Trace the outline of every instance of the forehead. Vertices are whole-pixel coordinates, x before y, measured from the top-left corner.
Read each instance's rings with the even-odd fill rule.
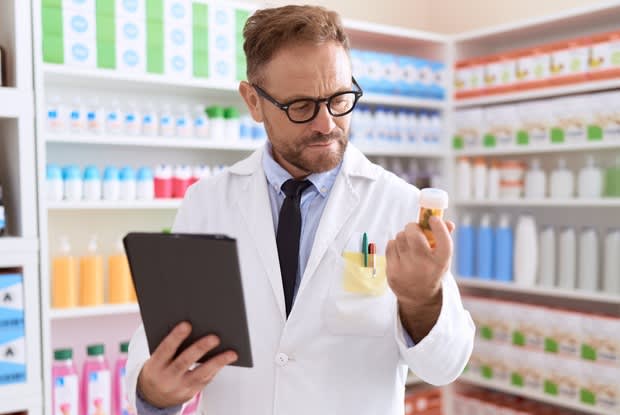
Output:
[[[340,44],[333,42],[328,42],[323,44],[305,43],[298,43],[285,46],[276,52],[270,61],[264,66],[262,77],[264,86],[272,92],[285,96],[290,94],[313,96],[322,96],[341,89],[350,87],[351,81],[351,63],[347,52]]]

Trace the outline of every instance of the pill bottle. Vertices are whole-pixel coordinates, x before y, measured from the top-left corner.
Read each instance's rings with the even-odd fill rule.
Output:
[[[448,206],[449,199],[448,194],[444,190],[433,188],[427,188],[420,191],[420,207],[418,217],[418,222],[430,244],[431,248],[435,248],[435,241],[432,230],[431,231],[429,220],[431,216],[436,216],[442,220],[444,211]]]

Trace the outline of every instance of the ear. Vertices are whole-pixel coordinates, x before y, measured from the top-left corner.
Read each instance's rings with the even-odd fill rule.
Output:
[[[246,104],[249,110],[254,121],[258,122],[262,122],[263,120],[260,101],[259,97],[254,88],[246,81],[241,81],[239,85],[239,92]]]

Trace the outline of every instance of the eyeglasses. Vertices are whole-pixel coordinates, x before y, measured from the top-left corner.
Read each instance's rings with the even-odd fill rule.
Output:
[[[300,98],[284,103],[279,102],[257,85],[253,84],[252,85],[260,96],[264,98],[286,113],[290,121],[294,123],[304,123],[312,121],[320,111],[320,104],[325,102],[329,113],[335,117],[340,117],[348,114],[353,111],[358,100],[363,95],[363,91],[354,78],[352,78],[353,85],[357,90],[339,92],[329,97],[320,99],[306,98]]]

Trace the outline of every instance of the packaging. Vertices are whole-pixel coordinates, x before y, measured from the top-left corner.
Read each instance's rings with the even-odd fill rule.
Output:
[[[468,83],[470,71],[469,64],[467,61],[463,61],[455,63],[454,74],[454,80],[453,85],[455,93],[455,98],[466,98],[470,89]]]
[[[592,95],[586,98],[587,102],[587,106],[591,111],[588,121],[587,132],[588,140],[594,141],[597,140],[616,140],[620,139],[620,91],[613,91],[611,92],[601,93]]]
[[[575,359],[579,359],[581,350],[582,340],[580,331],[582,315],[577,313],[569,312],[553,309],[547,309],[543,318],[545,322],[545,329],[544,348],[545,352]]]
[[[474,109],[459,110],[454,113],[454,126],[455,124],[453,143],[453,148],[457,150],[466,149],[473,149],[478,148],[481,144],[483,117],[484,111],[480,108],[472,108]]]
[[[416,95],[425,98],[433,98],[434,85],[434,77],[433,64],[429,61],[422,59],[417,59],[416,61],[418,76],[417,88]]]
[[[550,46],[550,84],[557,85],[587,81],[588,59],[588,46],[585,40],[574,40],[555,44]]]
[[[607,366],[620,368],[620,319],[616,318],[592,315],[584,315],[581,319],[581,327],[582,337],[580,354],[582,359],[603,364]]]
[[[584,364],[581,385],[579,393],[579,402],[596,407],[609,413],[616,413],[620,408],[620,371],[616,368],[608,368],[603,366],[592,364]]]
[[[541,307],[513,303],[509,303],[513,311],[513,319],[514,323],[512,335],[512,342],[513,346],[523,347],[535,351],[543,352],[544,348],[546,328],[546,319],[551,310]]]
[[[96,68],[97,61],[95,13],[94,7],[90,10],[86,8],[67,8],[62,11],[64,34],[62,38],[64,43],[64,64],[71,65]]]
[[[509,91],[512,87],[515,81],[516,59],[503,55],[496,55],[498,56],[489,57],[484,67],[484,76],[485,92],[489,94],[498,93],[504,93]]]
[[[555,397],[564,402],[578,402],[580,388],[583,377],[582,369],[583,365],[579,360],[565,359],[551,355],[546,355],[544,362],[545,368],[544,389],[544,393]]]
[[[516,135],[516,141],[517,145],[524,145],[541,146],[550,143],[551,134],[550,133],[553,122],[552,109],[552,105],[550,101],[533,101],[531,102],[524,102],[517,105],[517,116],[519,120],[519,126]]]
[[[560,98],[552,101],[554,119],[551,131],[551,141],[554,143],[564,143],[562,142],[574,143],[585,142],[587,139],[587,127],[589,115],[591,110],[588,106],[588,100],[587,96],[576,96],[578,97]]]
[[[509,147],[514,145],[516,133],[519,123],[517,108],[515,105],[501,105],[487,108],[484,112],[483,146],[487,148],[500,147]]]
[[[620,73],[620,32],[613,32],[591,37],[589,52],[589,67],[588,78],[595,79],[603,79],[617,77]]]
[[[384,73],[381,79],[381,87],[380,89],[382,93],[390,95],[394,95],[398,92],[399,80],[401,72],[399,69],[398,64],[397,57],[394,55],[386,53],[381,53],[380,56]]]
[[[446,95],[446,78],[447,78],[445,65],[440,62],[431,62],[430,66],[432,71],[433,80],[432,81],[430,98],[435,99],[445,99]]]
[[[209,73],[211,79],[235,81],[235,66],[236,60],[235,13],[233,8],[223,3],[211,3],[208,8],[209,48]]]
[[[549,71],[551,59],[549,51],[543,47],[517,52],[516,53],[517,61],[515,74],[517,87],[531,88],[544,87],[549,85]]]
[[[24,327],[24,313],[23,290],[23,278],[21,274],[16,272],[8,272],[6,273],[0,273],[0,331],[13,327]]]
[[[516,363],[521,363],[522,365],[521,371],[523,384],[524,389],[534,392],[541,393],[544,389],[544,382],[546,370],[545,366],[546,356],[541,353],[523,353],[522,351],[518,351],[514,356],[518,355]]]
[[[124,17],[118,17],[115,24],[116,32],[116,58],[117,68],[119,71],[144,73],[146,70],[146,22],[144,19]]]
[[[164,29],[164,73],[179,77],[188,78],[192,76],[192,23],[191,4],[185,0],[164,0],[164,21],[163,25]]]
[[[350,49],[350,55],[352,67],[352,72],[354,77],[363,90],[368,90],[367,84],[368,82],[368,67],[366,62],[364,59],[364,52],[358,49]]]
[[[400,72],[398,87],[398,91],[399,95],[408,96],[415,96],[415,87],[418,81],[418,71],[416,62],[417,58],[409,56],[398,56],[397,61]]]
[[[25,332],[23,292],[23,277],[20,273],[14,272],[8,272],[6,273],[0,273],[0,385],[4,385],[18,383],[26,382],[26,365]]]

